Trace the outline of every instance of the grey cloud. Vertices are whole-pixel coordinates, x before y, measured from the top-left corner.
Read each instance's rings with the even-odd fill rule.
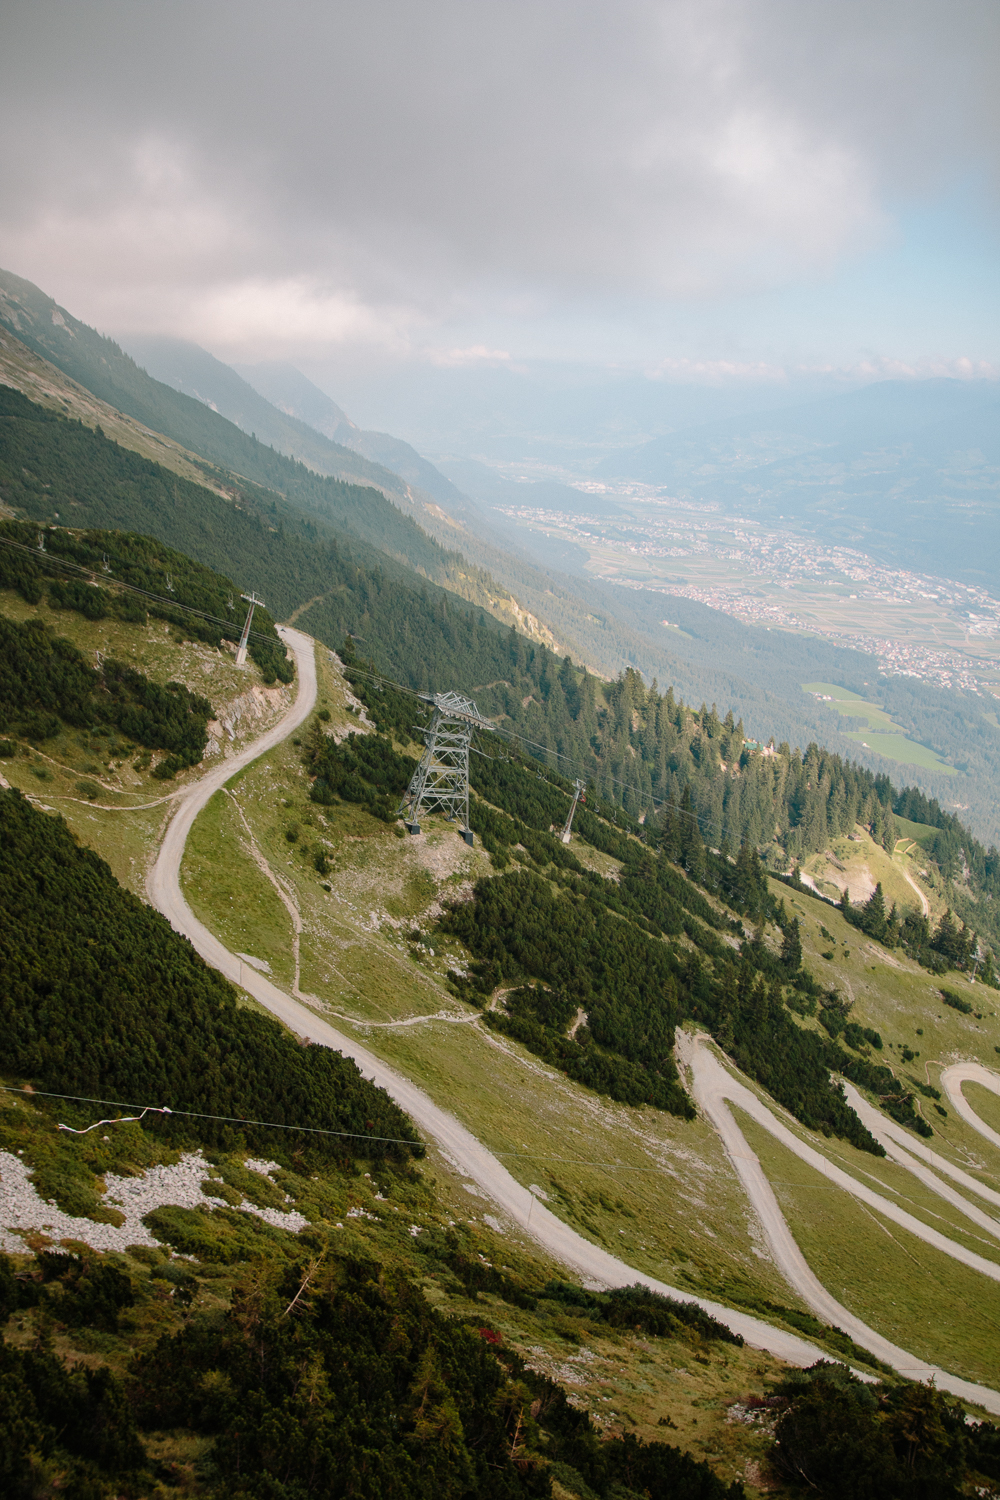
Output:
[[[65,286],[114,275],[120,312],[150,298],[167,311],[252,278],[262,287],[298,279],[305,297],[348,293],[385,320],[464,318],[485,301],[634,296],[702,296],[775,285],[873,242],[884,231],[886,196],[929,191],[969,163],[996,171],[996,111],[991,86],[1000,12],[993,0],[910,3],[851,0],[673,0],[669,3],[474,3],[452,0],[321,3],[53,3],[17,1],[8,15],[0,64],[0,225],[24,275],[62,267]]]

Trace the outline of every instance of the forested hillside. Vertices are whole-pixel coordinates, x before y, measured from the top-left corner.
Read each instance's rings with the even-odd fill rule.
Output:
[[[447,553],[377,490],[323,477],[263,445],[200,404],[161,386],[171,398],[185,402],[220,426],[227,442],[198,448],[223,469],[239,475],[254,494],[259,511],[269,514],[271,526],[279,515],[278,499],[289,502],[282,510],[295,513],[300,528],[308,528],[309,517],[360,538],[434,577],[447,568]],[[89,429],[45,411],[8,387],[0,387],[0,415],[4,420],[4,465],[0,485],[7,505],[24,506],[28,495],[35,490],[35,506],[49,520],[64,506],[94,504],[94,491],[110,484],[148,489],[150,479],[158,473],[171,499],[177,487],[189,499],[201,499],[202,489],[162,470],[152,462],[112,444],[112,452],[98,450]],[[134,410],[99,391],[101,397],[169,436],[178,436],[153,419],[155,414]],[[229,434],[247,451],[233,455],[226,452]]]
[[[381,527],[381,542],[375,530],[370,537],[377,545],[402,552],[431,540],[373,486],[385,481],[391,490],[401,488],[398,477],[324,438],[293,418],[286,418],[246,386],[247,397],[271,411],[276,425],[270,438],[295,438],[303,457],[315,460],[314,447],[322,448],[326,459],[339,459],[355,478],[349,483],[327,477],[330,467],[312,468],[258,438],[203,402],[151,377],[114,342],[73,317],[31,283],[0,270],[0,321],[28,346],[107,403],[219,467],[282,494],[308,510],[316,510],[367,535],[372,522]]]
[[[507,1309],[587,1346],[604,1330],[618,1334],[617,1362],[639,1350],[646,1376],[651,1348],[666,1339],[674,1362],[706,1366],[742,1341],[699,1309],[632,1287],[601,1295],[539,1276],[511,1245],[502,1268],[483,1253],[473,1226],[447,1223],[411,1159],[420,1147],[404,1116],[336,1053],[298,1046],[274,1021],[235,1007],[232,992],[160,918],[118,887],[101,861],[75,844],[60,821],[35,812],[17,793],[0,793],[0,1070],[5,1082],[94,1097],[92,1102],[0,1095],[0,1148],[23,1155],[38,1189],[69,1212],[109,1225],[116,1213],[102,1201],[105,1173],[140,1173],[175,1147],[202,1145],[215,1197],[298,1204],[309,1224],[297,1234],[230,1209],[156,1209],[145,1217],[161,1242],[100,1255],[78,1241],[0,1260],[0,1482],[6,1495],[28,1500],[46,1487],[96,1500],[159,1494],[258,1500],[326,1494],[381,1500],[577,1495],[609,1500],[668,1494],[674,1500],[738,1500],[744,1491],[680,1448],[597,1424],[559,1385],[529,1366],[491,1325]],[[876,1466],[883,1494],[905,1500],[915,1471],[933,1494],[957,1495],[968,1476],[997,1473],[997,1429],[966,1427],[961,1409],[938,1393],[900,1382],[862,1388],[842,1367],[825,1365],[786,1378],[770,1401],[779,1417],[773,1474],[806,1471],[819,1494],[841,1494],[826,1481],[834,1424],[837,1459],[859,1498],[863,1473]],[[482,834],[507,852],[505,801],[531,812],[515,829],[536,863],[578,882],[574,857],[539,827],[563,792],[521,766],[487,762]],[[74,1138],[56,1131],[55,1119],[85,1126],[105,1098],[170,1103],[176,1112]],[[662,862],[654,908],[667,921],[672,899],[692,929],[718,918],[705,897]],[[627,869],[614,922],[641,937],[646,868]],[[383,1210],[377,1238],[347,1239],[342,1227],[367,1165],[382,1187],[363,1189],[367,1221]],[[651,852],[606,822],[604,806],[583,812],[587,835],[621,856],[633,845],[644,862]],[[761,892],[760,868],[745,854],[728,875],[727,897],[752,911]],[[552,964],[549,922],[541,924],[531,959],[524,923],[512,923],[517,965]],[[258,1182],[243,1160],[247,1147],[279,1159],[278,1183]],[[532,870],[488,882],[503,900],[511,880],[538,880]],[[443,1317],[427,1298],[456,1297],[459,1310]],[[318,1126],[359,1136],[329,1139],[293,1129]],[[933,1423],[934,1441],[908,1438],[914,1422]],[[495,1019],[516,1033],[517,1005]],[[290,1125],[284,1133],[248,1122],[246,1116]],[[759,1026],[759,1016],[733,1016],[740,1031]],[[813,1076],[805,1066],[798,1098],[807,1100]]]
[[[588,575],[584,589],[551,568],[552,556],[539,566],[522,553],[517,532],[500,534],[482,516],[462,513],[458,530],[447,520],[421,509],[419,526],[374,490],[323,478],[331,459],[310,457],[309,441],[335,447],[319,434],[268,407],[275,421],[294,427],[272,432],[279,453],[209,407],[151,379],[113,344],[64,311],[32,285],[0,271],[0,318],[39,355],[78,379],[88,390],[153,429],[168,433],[208,460],[206,474],[237,492],[257,489],[262,507],[276,504],[305,535],[339,534],[365,539],[400,564],[412,583],[411,568],[553,645],[551,630],[577,658],[586,657],[612,676],[626,663],[670,681],[689,697],[732,706],[756,735],[806,744],[814,738],[879,770],[895,773],[875,752],[854,746],[800,693],[801,682],[822,679],[856,687],[871,674],[871,661],[825,642],[796,640],[783,633],[740,625],[688,601],[673,601],[672,617],[692,618],[664,644],[661,599],[654,591],[614,588]],[[977,700],[890,678],[879,689],[894,700],[900,723],[960,770],[965,779],[960,796],[979,835],[993,838],[997,830],[995,789],[1000,771],[1000,737],[985,726]],[[945,774],[926,768],[912,772],[925,792],[942,800],[957,795]],[[388,471],[375,471],[375,481],[412,509],[413,498]],[[251,399],[261,401],[231,370],[204,354],[200,356]],[[311,469],[284,455],[302,452]],[[562,558],[558,565],[574,572],[573,559]],[[336,449],[363,467],[365,461]]]
[[[893,814],[923,798],[919,792],[900,793],[889,780],[813,746],[800,753],[782,744],[773,756],[746,748],[741,725],[711,709],[691,710],[630,669],[608,684],[429,582],[414,588],[413,575],[357,538],[341,540],[276,497],[249,486],[231,504],[72,422],[54,417],[11,390],[0,392],[0,498],[34,520],[143,532],[262,593],[276,617],[299,609],[298,623],[335,648],[349,635],[386,674],[416,690],[463,688],[553,764],[586,776],[608,800],[621,802],[634,817],[648,816],[689,791],[707,842],[772,846],[772,864],[788,866],[860,821],[891,848]],[[1000,942],[999,861],[948,814],[927,799],[924,821],[941,829],[942,839],[929,850],[949,876],[968,868],[970,882],[955,889],[954,903],[970,923]]]
[[[152,774],[166,779],[201,760],[207,741],[207,724],[215,715],[210,701],[175,682],[161,685],[150,682],[144,674],[113,660],[105,660],[95,670],[69,641],[52,635],[41,621],[32,620],[19,625],[0,615],[0,734],[13,734],[35,746],[57,735],[63,725],[98,733],[112,725],[128,743],[126,753],[131,753],[136,745],[168,752]],[[8,739],[0,740],[0,755],[13,755],[14,744]]]
[[[411,592],[425,588],[432,596],[485,603],[512,617],[514,602],[485,575],[455,553],[448,553],[376,492],[328,480],[325,508],[291,501],[280,492],[212,470],[228,498],[169,471],[77,422],[43,408],[9,387],[0,384],[0,502],[36,521],[137,531],[154,536],[223,574],[239,576],[240,587],[266,591],[277,616],[343,586],[347,578],[385,575]],[[350,549],[352,563],[363,567],[362,573],[329,571],[330,546]],[[397,521],[404,527],[400,535],[393,533]]]
[[[416,471],[404,476],[389,457],[355,442],[346,442],[340,430],[328,430],[329,424],[312,422],[287,401],[272,394],[198,346],[180,339],[133,335],[127,340],[129,353],[154,381],[198,400],[246,433],[254,434],[259,442],[301,462],[319,474],[333,476],[363,487],[374,486],[398,502],[410,499],[409,484],[420,486],[425,472],[447,486],[447,481],[403,443],[395,446],[416,461]],[[345,421],[346,434],[354,435],[359,430]],[[393,453],[393,439],[383,441]],[[376,434],[357,435],[376,439]]]
[[[460,941],[474,959],[472,975],[451,975],[460,997],[484,1008],[484,1019],[584,1085],[627,1104],[648,1104],[688,1118],[693,1111],[673,1062],[674,1026],[690,1018],[708,1027],[727,1051],[803,1122],[881,1155],[882,1151],[830,1081],[830,1072],[844,1074],[883,1097],[883,1105],[903,1124],[930,1133],[879,1057],[882,1039],[847,1021],[839,997],[804,970],[797,924],[771,895],[757,851],[745,842],[736,858],[707,849],[689,803],[644,827],[599,797],[578,808],[575,827],[586,842],[622,864],[615,881],[596,874],[553,834],[567,815],[569,782],[551,771],[544,779],[531,764],[498,756],[495,743],[490,758],[474,760],[472,826],[491,855],[496,874],[477,883],[474,901],[457,903],[441,920],[441,932]],[[392,817],[392,802],[407,783],[406,765],[386,736],[333,744],[317,725],[306,750],[316,803],[329,807],[341,799],[361,803],[378,816]],[[413,708],[400,693],[367,689],[357,680],[376,724],[397,734],[413,721]],[[818,1013],[825,1020],[821,1031],[802,1028],[793,1016]],[[778,931],[779,945],[764,935],[768,923]]]
[[[149,537],[127,532],[95,529],[79,532],[52,525],[44,527],[0,520],[0,587],[14,589],[31,605],[46,597],[54,610],[79,612],[92,621],[108,617],[141,624],[149,616],[169,622],[191,637],[219,647],[223,639],[239,640],[247,609],[232,579]],[[294,670],[277,635],[272,615],[264,604],[256,607],[247,651],[267,682],[291,682]]]
[[[895,815],[928,825],[924,853],[939,865],[955,909],[1000,951],[1000,853],[979,843],[957,819],[914,788],[898,789],[889,781],[814,744],[804,750],[750,745],[730,712],[721,720],[715,707],[696,710],[646,684],[631,669],[609,684],[510,633],[503,676],[476,689],[477,703],[554,770],[583,777],[608,804],[619,804],[635,823],[666,830],[697,826],[700,839],[710,848],[736,850],[745,842],[762,852],[771,871],[788,871],[806,854],[819,851],[860,823],[890,851],[898,836]],[[376,716],[389,713],[385,694],[375,694],[359,674],[356,687]],[[486,664],[474,654],[482,638],[467,624],[464,641],[483,677]],[[400,679],[417,689],[425,687],[425,671],[409,670]],[[399,706],[390,722],[399,729],[412,708]],[[343,648],[348,664],[360,664],[349,639]],[[455,624],[442,618],[442,629],[455,634]],[[490,641],[490,659],[497,662],[496,646]],[[677,841],[669,831],[664,836],[672,847]],[[565,815],[552,808],[553,823]]]
[[[15,790],[0,792],[0,1073],[47,1090],[168,1106],[177,1114],[156,1126],[170,1139],[232,1144],[240,1139],[275,1151],[274,1133],[219,1122],[212,1116],[283,1123],[419,1142],[407,1119],[384,1092],[364,1081],[354,1064],[323,1048],[301,1048],[276,1020],[237,1007],[233,989],[154,911],[120,885],[94,851],[77,846],[62,820],[38,812]],[[297,1136],[290,1130],[287,1148],[336,1155],[344,1148],[325,1137]],[[410,1148],[372,1142],[373,1153],[398,1157]]]
[[[552,645],[550,629],[578,659],[585,657],[610,676],[627,664],[671,682],[688,697],[733,707],[755,735],[805,744],[814,739],[894,775],[877,754],[852,745],[799,690],[804,681],[825,680],[856,688],[871,675],[871,660],[851,651],[734,622],[691,601],[673,600],[670,616],[684,627],[664,639],[661,596],[654,592],[609,586],[588,573],[583,586],[567,575],[578,570],[578,560],[549,553],[533,562],[522,550],[523,537],[470,509],[460,508],[457,530],[450,519],[420,508],[418,525],[366,484],[366,462],[269,406],[273,447],[255,439],[248,400],[267,405],[230,370],[199,350],[200,358],[243,393],[235,406],[194,400],[147,376],[115,344],[67,313],[33,285],[0,270],[0,320],[34,352],[152,432],[166,433],[203,458],[211,481],[237,491],[261,490],[258,501],[287,510],[297,531],[305,520],[368,541],[383,554],[428,577]],[[890,678],[884,690],[900,700],[901,721],[921,743],[931,745],[966,777],[960,796],[981,836],[993,837],[997,831],[995,790],[1000,776],[1000,738],[985,730],[978,701]],[[371,465],[371,480],[411,510],[415,499],[395,475]],[[957,788],[942,774],[926,768],[912,773],[928,795],[953,798]],[[322,476],[343,459],[356,466],[346,487]],[[246,423],[247,431],[219,414],[222,408]],[[285,454],[304,456],[310,469]]]

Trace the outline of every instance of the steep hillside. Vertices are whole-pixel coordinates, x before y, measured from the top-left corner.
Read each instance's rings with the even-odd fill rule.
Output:
[[[302,514],[358,537],[430,577],[444,582],[450,560],[443,549],[374,487],[362,488],[318,473],[264,444],[197,400],[151,378],[112,342],[77,320],[29,283],[0,271],[0,323],[37,354],[50,361],[99,398],[135,420],[173,440],[225,471],[281,496]]]
[[[364,540],[351,521],[359,496],[374,501],[366,530],[376,530],[381,512],[393,509],[380,493],[336,486],[343,520],[300,508],[278,493],[214,470],[216,490],[182,478],[94,431],[26,400],[10,387],[0,385],[0,504],[39,521],[73,520],[92,525],[135,529],[158,536],[214,567],[241,574],[247,586],[269,591],[279,615],[336,590],[344,580],[329,571],[327,550],[346,543],[369,576],[389,577],[408,593],[451,600],[459,610],[477,603],[507,625],[516,623],[526,634],[549,640],[553,636],[523,610],[513,597],[456,554],[444,551],[405,517],[398,517],[416,533],[431,570],[447,582],[441,590],[416,568]]]
[[[116,532],[45,530],[45,552],[37,550],[38,527],[1,522],[0,533],[0,780],[62,811],[77,835],[99,846],[120,880],[141,891],[147,860],[177,777],[185,781],[265,728],[287,704],[293,673],[266,608],[257,612],[246,666],[235,666],[235,644],[246,610],[232,581],[149,539]]]
[[[377,463],[385,465],[412,485],[442,504],[451,515],[474,509],[468,498],[437,468],[408,443],[385,433],[365,430],[353,422],[335,402],[291,364],[272,362],[234,367],[253,388],[282,411],[297,418],[325,436]]]
[[[749,1435],[711,1443],[723,1480],[703,1460],[696,1431],[682,1450],[658,1440],[658,1426],[698,1428],[689,1398],[671,1404],[681,1422],[642,1399],[642,1375],[697,1357],[702,1389],[738,1382],[758,1392],[775,1363],[742,1355],[741,1340],[703,1312],[639,1290],[595,1297],[470,1221],[456,1223],[451,1204],[414,1165],[424,1152],[405,1116],[349,1062],[321,1047],[303,1047],[275,1022],[248,1009],[160,918],[117,887],[106,865],[14,792],[0,792],[3,933],[0,1157],[5,1189],[0,1258],[0,1345],[4,1394],[1,1470],[6,1494],[28,1497],[57,1474],[60,1487],[94,1496],[200,1494],[273,1495],[295,1478],[307,1494],[319,1468],[333,1487],[345,1464],[356,1467],[355,1495],[545,1496],[553,1480],[579,1495],[618,1496],[622,1478],[693,1500],[737,1500],[743,1489],[727,1479],[763,1446]],[[601,1374],[612,1369],[640,1417],[602,1410],[600,1389],[575,1381],[574,1405],[538,1365],[557,1367],[583,1340]],[[121,1095],[161,1101],[122,1118]],[[534,1370],[518,1350],[533,1343]]]
[[[690,697],[732,704],[755,734],[775,733],[802,744],[817,736],[816,718],[797,689],[780,697],[769,690],[767,674],[718,669],[718,642],[706,641],[707,650],[691,654],[665,639],[659,618],[642,612],[643,597],[587,581],[585,595],[571,578],[531,560],[507,531],[451,496],[439,506],[408,492],[396,496],[408,514],[402,515],[377,491],[356,489],[325,478],[258,442],[202,403],[150,378],[113,344],[74,318],[29,283],[0,272],[0,323],[98,396],[210,461],[210,480],[246,490],[248,480],[269,492],[261,504],[287,502],[301,529],[303,517],[361,539],[407,566],[455,591],[531,636],[571,653],[609,676],[632,664],[648,677],[672,681]],[[828,648],[826,657],[811,664],[810,677],[850,670],[850,655]],[[246,392],[232,371],[205,355],[214,373]],[[750,632],[757,653],[776,654],[764,631]]]
[[[181,1010],[209,1029],[214,1004],[175,990],[198,965],[165,925],[130,936],[135,910],[94,857],[16,799],[9,846],[17,872],[0,885],[29,936],[22,964],[7,964],[20,1073],[40,1087],[63,1060],[38,1045],[29,1025],[39,1006],[72,1003],[72,1027],[120,1019],[141,1058],[77,1044],[93,1103],[62,1101],[63,1121],[103,1128],[77,1140],[55,1130],[43,1098],[16,1103],[1,1114],[4,1183],[18,1183],[18,1259],[0,1264],[6,1378],[34,1410],[41,1448],[99,1493],[162,1491],[209,1494],[240,1453],[239,1493],[255,1499],[305,1475],[286,1434],[308,1441],[309,1474],[340,1472],[360,1430],[379,1435],[381,1493],[530,1494],[610,1499],[626,1492],[737,1499],[741,1475],[782,1494],[791,1462],[821,1471],[826,1451],[805,1417],[840,1424],[855,1387],[841,1369],[791,1377],[701,1314],[644,1293],[590,1294],[535,1258],[433,1151],[428,1172],[372,1153],[371,1134],[405,1158],[407,1134],[349,1072],[332,1092],[359,1142],[302,1143],[273,1129],[301,1101],[313,1117],[329,1054],[262,1030],[263,1020],[211,990],[222,1031],[199,1048],[214,1062],[196,1082],[211,1100],[192,1130],[175,1100],[187,1084],[190,1029],[170,1023]],[[353,692],[323,649],[319,713],[309,728],[244,771],[208,805],[190,841],[183,881],[200,915],[253,964],[360,1034],[474,1126],[581,1233],[673,1283],[755,1311],[863,1367],[871,1357],[797,1303],[748,1220],[734,1169],[706,1119],[691,1112],[670,1043],[678,1019],[712,1027],[727,1050],[799,1117],[793,1140],[814,1143],[850,1178],[898,1195],[900,1175],[825,1072],[837,1066],[915,1134],[924,1118],[906,1087],[912,1003],[923,1030],[931,1016],[904,959],[885,982],[856,943],[842,965],[859,1001],[846,1027],[816,1023],[818,940],[851,944],[842,916],[767,878],[749,847],[731,863],[667,820],[662,851],[640,841],[646,828],[591,795],[569,850],[549,832],[567,804],[565,779],[499,757],[476,763],[476,850],[433,816],[420,838],[397,837],[379,802],[405,773],[416,704],[351,672]],[[844,1299],[969,1377],[988,1380],[996,1362],[989,1284],[974,1329],[962,1300],[982,1282],[939,1255],[931,1284],[908,1269],[912,1233],[898,1249],[857,1235],[842,1274]],[[918,1408],[956,1442],[917,1453],[934,1494],[991,1471],[995,1430],[987,1425],[965,1444],[962,1407],[889,1376],[850,1429],[851,1441],[898,1483],[894,1438]],[[175,1113],[120,1126],[105,1104],[116,1065],[128,1064]],[[920,1195],[905,1179],[914,1222],[962,1239],[960,1212]],[[871,1253],[882,1253],[912,1324],[871,1305]],[[41,972],[51,901],[63,912],[53,986],[38,1001],[22,981]],[[772,1170],[797,1236],[813,1250],[795,1198],[807,1168]],[[243,1096],[260,1067],[283,1098],[258,1115]],[[934,1150],[963,1151],[962,1123],[934,1115]],[[966,1032],[972,1018],[946,1010],[938,1044]],[[850,1211],[826,1199],[825,1233],[836,1238]],[[38,1483],[38,1461],[21,1439],[8,1453]],[[748,1408],[778,1414],[778,1433],[746,1422]],[[82,1352],[94,1376],[60,1387]],[[67,956],[110,940],[74,966],[69,994]],[[124,1002],[153,993],[138,1024]]]
[[[935,1068],[958,1046],[987,1061],[995,1039],[995,1017],[950,1010],[920,967],[902,956],[883,959],[829,906],[765,878],[747,850],[731,865],[707,861],[705,885],[687,882],[675,863],[589,808],[568,849],[548,832],[569,804],[559,779],[498,761],[482,762],[474,821],[483,842],[472,850],[433,814],[417,838],[398,837],[373,791],[391,789],[397,753],[369,732],[363,746],[347,737],[359,719],[334,663],[320,653],[320,714],[300,746],[283,744],[240,775],[199,817],[184,859],[184,889],[199,918],[232,949],[246,947],[286,993],[404,1073],[460,1120],[580,1236],[663,1281],[794,1322],[788,1292],[733,1172],[752,1147],[731,1144],[728,1158],[701,1108],[693,1120],[670,1094],[646,1103],[657,1080],[669,1085],[664,1031],[695,1002],[699,1013],[678,1036],[684,1088],[692,1086],[686,1044],[709,1024],[744,1071],[776,1092],[795,1115],[776,1109],[759,1085],[749,1100],[789,1159],[771,1172],[801,1239],[842,1302],[838,1325],[854,1310],[907,1348],[990,1383],[995,1365],[997,1251],[968,1197],[960,1202],[912,1177],[893,1139],[885,1137],[886,1156],[845,1143],[831,1114],[798,1124],[812,1110],[838,1109],[819,1058],[853,1078],[869,1133],[892,1128],[911,1153],[928,1143],[950,1170],[973,1170],[977,1138],[955,1114],[912,1062],[933,1026]],[[842,1233],[865,1211],[851,1204],[856,1191],[882,1216],[902,1196],[907,1212],[889,1237]],[[990,995],[958,973],[947,981],[957,992]],[[384,694],[382,721],[389,727],[403,708]],[[225,854],[232,874],[221,889],[214,873]],[[247,880],[245,910],[228,899]],[[473,1213],[497,1213],[473,1198]],[[645,1093],[629,1094],[645,1072]],[[975,1270],[955,1261],[972,1252]]]
[[[412,494],[406,478],[380,460],[371,461],[354,443],[345,443],[339,431],[327,432],[330,422],[321,427],[310,423],[287,402],[277,401],[193,342],[160,337],[130,336],[127,349],[139,365],[156,380],[212,408],[245,433],[255,435],[258,441],[320,473],[366,486],[375,486],[398,504],[420,503],[428,497]]]
[[[92,430],[99,428],[110,439],[194,483],[208,487],[219,493],[224,493],[210,466],[180,445],[142,425],[96,397],[84,386],[73,380],[49,361],[36,354],[4,327],[0,332],[0,383],[19,391],[44,410],[75,419]]]
[[[377,490],[362,490],[325,478],[265,447],[200,403],[152,380],[112,344],[63,311],[30,284],[1,273],[5,311],[0,317],[93,391],[138,412],[140,424],[171,433],[200,456],[193,463],[206,470],[206,482],[231,494],[253,494],[260,511],[276,506],[283,522],[309,537],[347,532],[403,566],[440,583],[535,639],[576,656],[610,677],[631,664],[649,677],[672,681],[688,697],[732,705],[755,736],[772,735],[802,744],[823,737],[844,753],[861,753],[881,770],[883,764],[865,751],[852,751],[798,691],[802,678],[792,681],[799,656],[782,636],[745,627],[735,651],[716,612],[705,610],[691,638],[664,631],[655,597],[587,581],[585,594],[573,579],[539,565],[518,549],[517,540],[473,507],[446,497],[443,508],[408,490],[397,497],[408,514],[400,514]],[[855,665],[854,653],[808,642],[806,678],[854,679],[864,676],[869,664]],[[994,832],[990,786],[970,786],[964,798],[987,837]],[[228,368],[210,360],[212,370],[247,392]],[[931,795],[942,795],[932,775],[922,783]],[[719,667],[720,655],[736,665]],[[11,377],[33,389],[22,374]],[[127,433],[121,440],[137,447]]]
[[[631,670],[610,688],[550,653],[498,628],[497,622],[429,586],[417,592],[403,571],[358,543],[349,554],[294,508],[248,485],[230,502],[163,470],[79,425],[53,416],[4,387],[0,494],[7,504],[36,520],[133,529],[153,535],[231,575],[241,591],[250,586],[262,593],[277,616],[295,614],[300,624],[336,648],[350,632],[380,667],[409,687],[440,690],[458,686],[479,693],[484,710],[504,715],[510,726],[550,754],[567,754],[610,800],[624,800],[637,817],[689,790],[713,845],[726,833],[734,847],[745,838],[763,846],[779,835],[781,860],[820,851],[829,837],[848,832],[857,814],[830,804],[811,822],[789,802],[796,781],[785,774],[791,752],[777,758],[758,757],[737,777],[730,763],[743,755],[743,731],[714,713],[681,711],[672,696],[649,691]],[[887,779],[859,773],[875,800],[866,821],[888,838],[873,806],[892,811],[893,788]],[[980,889],[988,873],[984,857],[967,846]]]

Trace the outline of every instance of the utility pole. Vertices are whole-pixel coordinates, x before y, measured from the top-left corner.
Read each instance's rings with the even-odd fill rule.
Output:
[[[578,803],[581,799],[585,800],[585,783],[578,778],[574,783],[574,794],[569,812],[561,837],[561,841],[568,845],[571,839],[571,831],[574,814]]]
[[[475,727],[491,730],[496,727],[481,715],[474,702],[453,692],[442,694],[420,694],[422,700],[433,705],[435,712],[430,726],[424,731],[426,749],[397,812],[404,820],[410,835],[421,832],[419,820],[421,809],[442,811],[451,820],[460,817],[462,836],[468,845],[473,846],[474,837],[469,825],[469,758],[471,738]]]
[[[248,595],[244,593],[240,597],[249,604],[248,613],[243,628],[236,655],[236,663],[238,667],[245,665],[247,646],[254,610],[257,605],[264,607],[264,601],[258,599],[255,593]]]

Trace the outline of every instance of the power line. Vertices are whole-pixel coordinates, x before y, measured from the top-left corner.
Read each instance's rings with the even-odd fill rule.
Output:
[[[142,1105],[88,1096],[74,1096],[31,1088],[0,1087],[0,1091],[32,1097],[49,1098],[72,1102],[91,1103],[123,1109],[139,1110],[142,1114],[118,1119],[103,1119],[81,1129],[59,1124],[57,1128],[75,1134],[84,1134],[102,1125],[139,1122],[141,1116],[150,1113],[207,1120],[217,1122],[301,1132],[343,1139],[353,1139],[372,1143],[399,1144],[411,1147],[422,1145],[420,1140],[375,1136],[366,1134],[328,1130],[320,1128],[261,1121],[174,1109],[167,1106]],[[492,1151],[494,1157],[585,1166],[602,1170],[647,1173],[664,1171],[660,1166],[635,1166],[554,1155],[511,1150],[507,1151]],[[793,1186],[806,1186],[810,1184],[778,1184]]]
[[[225,631],[238,632],[238,627],[234,621],[227,621],[191,606],[167,597],[156,594],[108,574],[97,586],[126,591],[176,610],[180,610],[219,626]],[[45,563],[52,567],[61,568],[92,580],[97,569],[84,566],[67,559],[4,537],[0,537],[0,544],[27,555],[37,563]],[[258,631],[250,630],[250,637],[274,645],[277,638]]]
[[[59,1099],[70,1102],[86,1102],[124,1109],[140,1110],[144,1113],[150,1111],[182,1117],[207,1120],[238,1125],[292,1131],[346,1139],[356,1139],[376,1143],[400,1144],[412,1147],[422,1145],[419,1140],[376,1136],[361,1133],[337,1131],[302,1125],[292,1125],[276,1122],[267,1122],[239,1117],[229,1117],[171,1108],[164,1106],[142,1105],[87,1096],[74,1096],[31,1088],[18,1088],[0,1085],[0,1091],[34,1097]]]
[[[637,785],[609,775],[608,779],[613,786],[629,791],[661,808],[672,806],[675,816],[690,819],[701,833],[707,831],[711,818],[709,814],[700,814],[693,810],[688,810],[646,791]],[[592,775],[591,771],[583,761],[551,747],[532,741],[516,730],[493,723],[489,730],[509,742],[539,751],[542,756],[553,756],[565,762],[574,769]],[[364,671],[349,664],[345,664],[346,671],[369,681],[380,687],[387,686],[418,699],[424,697],[418,691],[381,675]],[[729,832],[737,833],[721,824],[724,837]],[[545,783],[555,790],[563,792],[563,788],[553,787],[551,783]]]
[[[165,1106],[144,1105],[89,1096],[74,1096],[43,1090],[0,1085],[0,1091],[23,1095],[28,1098],[49,1098],[72,1102],[91,1103],[123,1109],[138,1110],[142,1115],[123,1118],[97,1121],[81,1130],[60,1124],[58,1128],[76,1134],[84,1134],[101,1125],[138,1122],[143,1114],[152,1113],[263,1128],[271,1128],[369,1142],[405,1145],[411,1147],[422,1145],[422,1141],[403,1138],[383,1137],[360,1133],[328,1130],[322,1128],[246,1119],[175,1109]],[[495,1156],[571,1164],[613,1170],[648,1172],[663,1171],[661,1167],[631,1167],[624,1164],[599,1162],[561,1156],[514,1151],[494,1151]]]

